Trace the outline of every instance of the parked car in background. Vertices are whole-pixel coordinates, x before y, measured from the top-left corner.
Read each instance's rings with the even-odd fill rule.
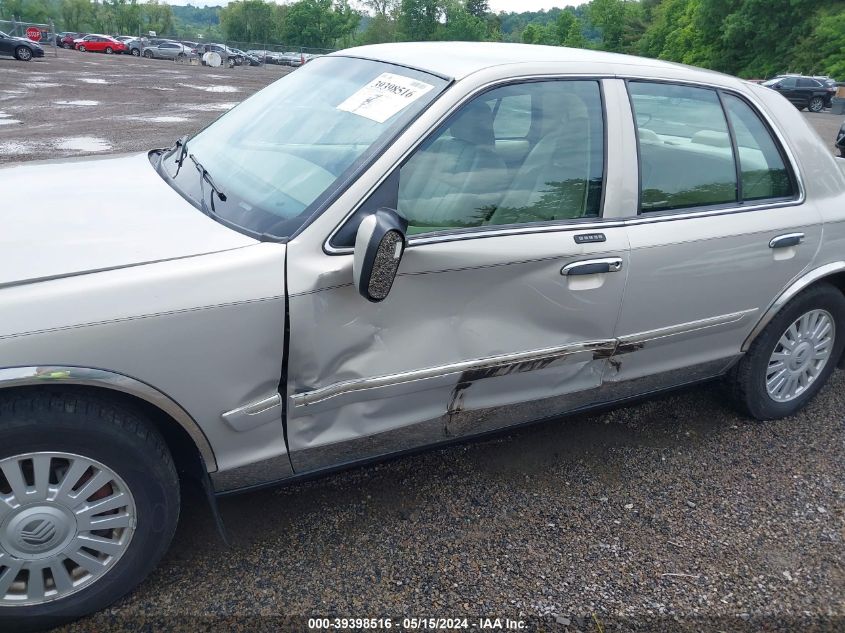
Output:
[[[257,58],[263,63],[267,64],[282,65],[281,53],[276,51],[264,50],[248,50],[247,53]]]
[[[828,86],[814,78],[796,75],[778,76],[761,84],[779,92],[801,110],[805,108],[812,112],[820,112],[826,107],[830,107],[832,98],[836,89],[830,90]]]
[[[154,59],[181,60],[196,56],[196,53],[190,48],[182,44],[170,41],[166,41],[158,44],[148,46],[144,48],[142,53],[145,58]]]
[[[81,52],[101,52],[106,54],[121,53],[127,52],[128,48],[124,43],[105,35],[92,34],[79,39],[75,40],[74,47]]]
[[[133,155],[0,168],[0,227],[0,582],[0,631],[52,626],[105,607],[130,591],[156,566],[171,542],[180,512],[180,473],[220,495],[305,478],[380,459],[719,378],[739,410],[760,421],[792,417],[811,401],[843,361],[845,330],[845,175],[841,165],[799,112],[771,90],[719,73],[603,52],[531,45],[451,42],[365,46],[320,57],[262,90],[198,133],[165,149]],[[792,418],[790,425],[812,424],[811,415]]]
[[[251,66],[260,66],[261,62],[259,58],[255,56],[236,48],[233,48],[232,51],[243,60],[242,63]]]
[[[133,56],[137,57],[141,56],[142,52],[145,47],[150,45],[149,40],[143,37],[137,37],[132,39],[125,43],[128,49],[128,53]]]
[[[60,41],[60,47],[67,49],[73,49],[76,41],[86,36],[86,33],[70,32],[66,32],[62,37]]]
[[[6,55],[11,56],[21,61],[29,61],[34,58],[44,57],[44,50],[39,44],[26,38],[14,37],[0,31],[0,55]]]
[[[224,64],[230,61],[235,65],[239,66],[243,64],[245,60],[244,55],[227,46],[214,43],[205,44],[197,51],[201,55],[206,52],[214,52],[219,54]]]
[[[280,57],[282,61],[283,65],[298,67],[302,65],[304,58],[302,52],[290,51],[282,53]]]
[[[840,153],[841,157],[845,158],[845,121],[841,127],[838,134],[836,141],[836,145]]]

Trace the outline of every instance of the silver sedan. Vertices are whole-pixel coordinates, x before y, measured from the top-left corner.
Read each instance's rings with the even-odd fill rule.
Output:
[[[184,60],[190,57],[196,57],[194,51],[188,47],[176,42],[161,42],[161,43],[144,47],[141,54],[146,58],[153,59]]]
[[[0,493],[0,630],[52,625],[104,607],[135,587],[155,566],[170,544],[180,511],[179,476],[192,477],[218,495],[302,477],[709,380],[722,380],[737,408],[759,421],[790,416],[808,404],[842,362],[845,345],[845,168],[794,107],[777,92],[728,76],[668,63],[598,52],[539,46],[456,43],[407,43],[355,48],[315,59],[237,106],[199,133],[145,154],[0,168]]]

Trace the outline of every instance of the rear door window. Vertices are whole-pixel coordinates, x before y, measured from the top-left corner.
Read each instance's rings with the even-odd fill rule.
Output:
[[[769,129],[748,104],[734,95],[724,94],[723,100],[735,134],[741,172],[743,200],[760,200],[772,198],[786,198],[794,196],[795,188],[782,151]]]
[[[716,90],[687,86],[641,82],[629,82],[629,88],[639,137],[641,186],[640,207],[642,212],[651,212],[734,203],[738,202],[737,172],[728,125]]]

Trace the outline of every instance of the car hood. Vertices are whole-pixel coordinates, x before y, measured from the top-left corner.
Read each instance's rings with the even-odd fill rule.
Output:
[[[12,40],[28,44],[35,47],[40,48],[40,44],[34,41],[27,38],[19,37],[11,37]]]
[[[0,287],[33,282],[229,250],[256,244],[256,240],[221,225],[194,207],[171,188],[156,172],[145,154],[107,158],[52,161],[0,168],[0,259]]]

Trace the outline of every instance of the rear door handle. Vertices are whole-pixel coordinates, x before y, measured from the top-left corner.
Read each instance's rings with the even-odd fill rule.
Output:
[[[773,238],[769,243],[769,247],[773,249],[792,247],[799,245],[805,238],[805,233],[790,233]]]
[[[574,262],[564,266],[560,271],[561,275],[568,276],[573,276],[597,274],[616,272],[621,271],[623,263],[622,258],[615,257]]]

